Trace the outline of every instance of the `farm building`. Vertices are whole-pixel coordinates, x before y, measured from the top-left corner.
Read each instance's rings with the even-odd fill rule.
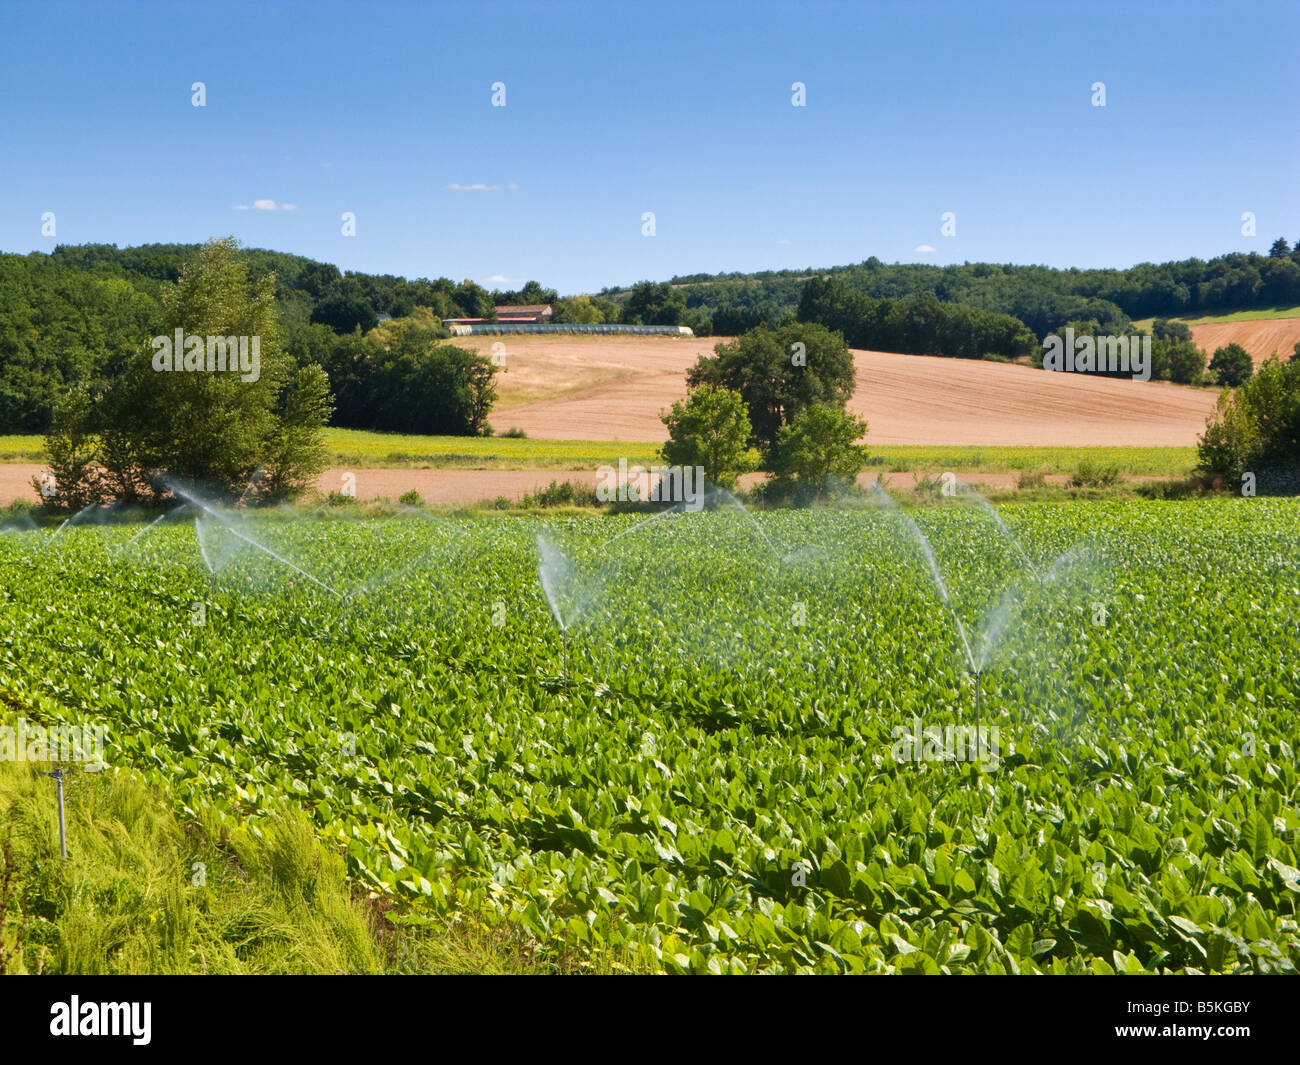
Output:
[[[499,321],[511,321],[528,322],[543,324],[550,322],[553,315],[553,307],[549,304],[538,304],[536,305],[506,305],[494,307]]]
[[[495,307],[496,321],[503,324],[546,324],[552,322],[553,308],[551,304],[537,304],[535,305],[504,305]],[[444,324],[463,324],[468,325],[484,323],[489,319],[477,318],[444,319]]]

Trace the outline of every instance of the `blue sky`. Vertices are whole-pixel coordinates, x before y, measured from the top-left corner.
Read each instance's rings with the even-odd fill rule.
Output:
[[[473,280],[505,289],[532,277],[564,294],[686,273],[821,266],[863,261],[989,261],[1102,267],[1267,248],[1275,237],[1300,238],[1300,3],[968,3],[964,2],[542,3],[6,3],[0,7],[0,251],[25,252],[84,242],[191,242],[221,235],[370,272]],[[793,82],[805,82],[807,107],[791,106]],[[206,83],[206,107],[191,106],[193,82]],[[356,236],[340,234],[343,211],[356,213]],[[1241,235],[1244,211],[1256,214],[1258,236]],[[55,212],[56,237],[41,236],[41,215]],[[492,83],[506,84],[506,107],[492,107]],[[956,236],[941,236],[941,216],[956,214]],[[1105,82],[1106,107],[1091,106],[1095,81]],[[641,236],[644,211],[655,212],[656,235]]]

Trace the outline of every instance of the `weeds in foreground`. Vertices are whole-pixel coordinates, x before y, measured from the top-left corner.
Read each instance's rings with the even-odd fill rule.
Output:
[[[0,974],[44,973],[57,974],[516,974],[594,971],[574,958],[544,954],[522,929],[464,918],[450,920],[416,915],[348,883],[343,857],[321,841],[301,813],[289,813],[250,824],[230,825],[209,809],[185,824],[167,808],[163,795],[139,785],[128,773],[73,774],[67,796],[69,859],[59,856],[57,820],[50,785],[30,763],[0,765]],[[630,971],[623,959],[610,959],[599,971]]]

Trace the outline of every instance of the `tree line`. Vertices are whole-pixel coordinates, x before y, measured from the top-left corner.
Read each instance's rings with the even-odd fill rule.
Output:
[[[813,278],[837,279],[849,290],[877,300],[927,297],[1012,316],[1024,322],[1040,339],[1076,320],[1096,320],[1100,332],[1117,335],[1128,331],[1132,320],[1153,317],[1185,317],[1241,310],[1300,304],[1300,248],[1279,237],[1266,253],[1230,253],[1206,260],[1194,258],[1157,264],[1144,263],[1125,269],[1062,269],[1032,265],[969,263],[941,266],[925,264],[885,264],[874,256],[859,264],[831,268],[677,276],[670,280],[687,309],[711,316],[716,327],[718,311],[762,310],[770,319],[798,306],[806,282]],[[616,300],[625,298],[621,290],[605,289],[601,296]]]
[[[1041,339],[1069,327],[1078,335],[1133,334],[1130,314],[1172,315],[1268,303],[1300,302],[1300,252],[1278,239],[1267,256],[1236,254],[1117,270],[1063,270],[978,263],[946,267],[911,264],[888,266],[875,259],[835,270],[689,277],[564,298],[533,280],[514,291],[489,291],[474,282],[363,274],[287,253],[237,247],[232,251],[253,284],[269,283],[283,350],[296,367],[321,366],[333,394],[333,424],[357,428],[450,434],[484,434],[494,393],[491,369],[481,357],[447,344],[443,318],[494,318],[497,304],[551,304],[555,322],[687,325],[698,335],[740,336],[760,327],[819,324],[842,334],[851,346],[912,353],[1042,360]],[[120,249],[113,245],[58,246],[51,254],[0,255],[0,433],[42,433],[50,424],[56,397],[75,385],[91,396],[106,394],[148,338],[164,331],[164,296],[200,258],[199,245],[155,244]],[[1184,326],[1159,317],[1152,330],[1154,377],[1175,382],[1238,384],[1251,371],[1238,350],[1217,351],[1209,367]]]
[[[854,290],[838,279],[813,278],[805,283],[798,310],[799,321],[817,323],[842,334],[851,347],[902,353],[977,358],[993,355],[1009,358],[1032,355],[1037,345],[1036,337],[1022,321],[1010,315],[995,313],[963,304],[945,303],[931,295],[878,300]]]
[[[494,317],[497,295],[471,281],[419,280],[339,271],[337,267],[294,255],[230,245],[230,253],[253,285],[267,284],[281,348],[298,368],[319,364],[327,374],[336,399],[335,424],[353,427],[470,435],[487,431],[486,411],[491,401],[491,364],[470,352],[445,345],[444,317]],[[120,249],[112,245],[59,246],[51,254],[0,254],[0,433],[39,433],[48,429],[58,397],[75,386],[90,396],[106,395],[152,337],[168,332],[167,295],[206,253],[200,245],[151,245]],[[405,327],[375,334],[381,315],[397,320]]]

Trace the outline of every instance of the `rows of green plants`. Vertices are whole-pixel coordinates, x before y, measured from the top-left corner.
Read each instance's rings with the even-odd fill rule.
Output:
[[[1296,715],[1300,694],[1300,561],[1294,500],[1015,505],[1002,514],[1028,558],[978,508],[955,504],[916,510],[983,675],[983,725],[998,727],[997,763],[899,758],[897,731],[972,721],[972,663],[901,516],[881,508],[747,515],[735,509],[661,517],[439,520],[207,516],[153,527],[76,527],[0,535],[0,682],[4,717],[106,721],[111,765],[132,767],[166,789],[187,816],[208,808],[250,824],[286,805],[307,811],[322,837],[345,851],[351,877],[421,913],[512,922],[557,954],[694,972],[1011,972],[1292,971],[1300,954]],[[539,537],[553,597],[538,581]]]

